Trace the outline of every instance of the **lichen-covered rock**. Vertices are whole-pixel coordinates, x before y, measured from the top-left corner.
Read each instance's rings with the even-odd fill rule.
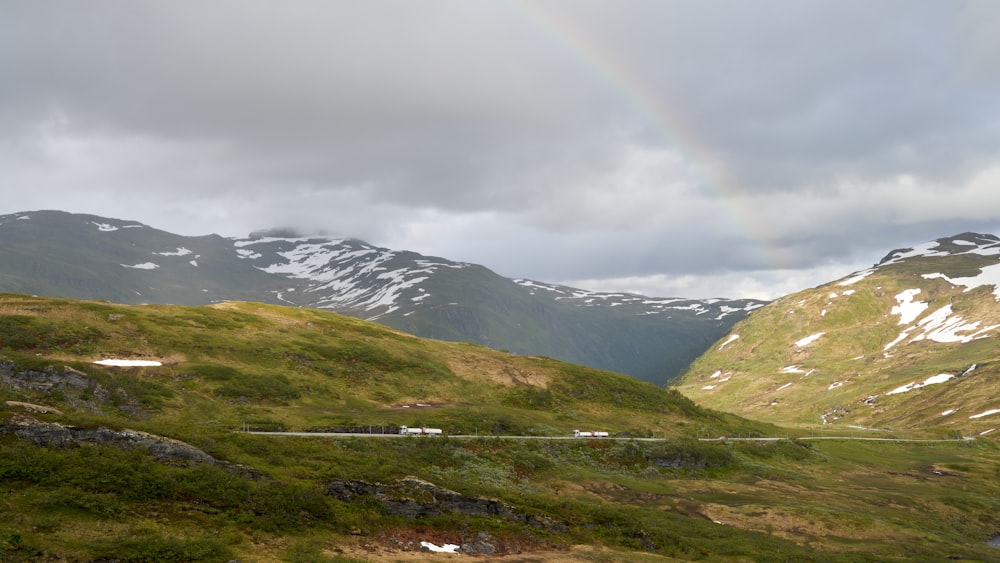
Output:
[[[83,443],[90,443],[117,447],[124,450],[143,449],[159,461],[167,461],[189,463],[216,463],[215,458],[203,451],[185,442],[130,429],[116,430],[102,427],[96,428],[81,428],[54,423],[40,421],[24,415],[16,415],[0,423],[0,433],[13,434],[37,445],[64,448],[77,446]]]
[[[445,512],[453,512],[473,516],[497,516],[508,520],[520,522],[540,529],[556,532],[564,532],[569,528],[566,524],[546,516],[537,516],[523,513],[495,499],[467,496],[409,476],[391,485],[354,480],[341,480],[328,483],[327,494],[345,502],[355,502],[364,498],[375,498],[389,514],[413,519],[440,515]]]

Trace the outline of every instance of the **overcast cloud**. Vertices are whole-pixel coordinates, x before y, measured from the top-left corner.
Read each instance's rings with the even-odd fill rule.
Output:
[[[965,231],[999,232],[1000,215],[1000,3],[990,1],[624,0],[363,0],[172,0],[168,2],[0,0],[0,212],[58,209],[136,220],[177,234],[242,236],[259,229],[282,227],[360,238],[374,244],[482,264],[505,276],[656,296],[771,298],[836,279],[872,264],[890,250]]]

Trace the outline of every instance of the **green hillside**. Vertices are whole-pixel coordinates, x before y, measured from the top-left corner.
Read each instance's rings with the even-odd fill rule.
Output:
[[[0,482],[3,486],[0,550],[2,561],[316,561],[395,560],[419,552],[421,541],[462,545],[465,552],[500,554],[513,561],[831,561],[945,559],[985,560],[998,553],[984,543],[1000,529],[999,449],[985,440],[924,444],[789,440],[773,442],[699,441],[698,437],[787,435],[786,430],[699,408],[678,393],[624,376],[545,359],[510,355],[473,345],[424,340],[366,322],[316,310],[241,303],[196,307],[119,305],[0,294]],[[340,438],[255,435],[240,429],[306,431],[395,427],[402,424],[443,428],[446,437]],[[568,437],[575,428],[609,431],[619,439],[504,439],[495,434]],[[100,359],[156,360],[158,366],[118,367],[93,364]]]
[[[973,276],[997,262],[995,258],[974,254],[917,257],[881,266],[864,275],[786,296],[761,309],[740,323],[690,367],[676,388],[701,405],[760,420],[783,424],[847,427],[858,426],[901,432],[923,431],[935,435],[989,435],[1000,428],[1000,354],[994,333],[1000,324],[1000,306],[989,284],[969,290],[945,280]]]

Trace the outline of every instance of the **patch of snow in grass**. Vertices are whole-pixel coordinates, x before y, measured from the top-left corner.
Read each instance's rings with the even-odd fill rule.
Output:
[[[780,391],[792,385],[794,383],[790,382],[788,383],[787,383],[778,388],[776,391]]]
[[[710,377],[711,378],[718,378],[722,373],[722,371],[720,370],[715,371]]]
[[[979,433],[980,436],[988,434],[993,432],[997,429],[989,429]]]
[[[158,361],[144,360],[134,360],[112,359],[105,359],[92,362],[95,364],[107,366],[126,367],[139,367],[162,366],[162,363]]]
[[[838,388],[844,385],[845,382],[841,381],[839,381],[830,384],[827,389],[828,391],[831,390]]]
[[[737,334],[732,334],[722,343],[718,346],[717,350],[721,350],[727,346],[729,344],[741,337]]]
[[[429,551],[433,552],[442,553],[457,553],[460,546],[453,544],[445,544],[440,547],[430,542],[423,541],[419,543],[421,546]]]
[[[198,264],[196,260],[192,260],[188,263],[195,267],[198,267]]]
[[[842,293],[843,296],[848,296],[852,295],[857,291],[853,289],[849,289],[851,290],[846,290],[843,292]]]
[[[1000,263],[980,268],[980,274],[975,276],[959,278],[952,278],[940,273],[936,273],[926,274],[922,276],[926,279],[933,279],[940,278],[945,280],[953,285],[964,286],[966,292],[981,286],[990,285],[994,288],[993,292],[996,300],[1000,301]]]
[[[713,385],[707,385],[702,387],[703,390],[711,390],[715,388],[717,386]]]
[[[805,373],[798,365],[790,365],[782,368],[781,373]]]
[[[969,419],[976,419],[988,416],[995,414],[1000,413],[1000,409],[993,409],[974,415],[970,416]]]
[[[799,348],[807,346],[815,341],[825,334],[825,332],[821,332],[809,336],[799,340],[794,343],[796,347],[800,347]]]
[[[948,416],[957,412],[957,409],[948,409],[950,410],[943,411],[940,416]]]
[[[133,265],[120,264],[122,267],[136,269],[152,270],[160,267],[159,265],[151,262],[144,263]]]
[[[852,285],[862,280],[866,277],[875,272],[874,268],[860,272],[856,273],[855,275],[840,282],[838,285],[843,286],[847,286]]]
[[[898,337],[884,347],[884,351],[888,351],[892,347],[906,339],[909,335],[911,328],[907,328],[902,331]],[[886,357],[892,357],[887,354]]]
[[[952,312],[951,304],[947,304],[919,322],[918,326],[925,328],[925,333],[914,338],[913,343],[925,338],[942,343],[952,343],[957,342],[966,343],[976,339],[986,337],[985,333],[996,328],[1000,325],[990,325],[979,330],[980,321],[965,323],[961,316],[951,316]],[[964,335],[958,334],[976,330],[973,334]]]
[[[899,325],[906,325],[911,323],[930,306],[925,302],[913,302],[913,297],[921,292],[920,288],[908,289],[896,295],[895,298],[898,304],[891,309],[891,313],[900,315]]]
[[[899,387],[885,394],[887,395],[891,395],[904,393],[930,385],[942,383],[954,378],[955,376],[951,374],[939,374],[928,378],[921,383],[913,382]]]

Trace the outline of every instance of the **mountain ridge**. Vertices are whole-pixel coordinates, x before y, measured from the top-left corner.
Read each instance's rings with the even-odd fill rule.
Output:
[[[325,309],[377,322],[420,336],[455,341],[467,341],[521,354],[542,355],[622,373],[661,385],[677,375],[735,322],[766,302],[758,300],[654,298],[622,293],[601,293],[523,279],[504,278],[483,266],[372,245],[358,239],[305,235],[284,229],[256,232],[242,239],[216,236],[183,237],[132,221],[55,211],[33,211],[0,216],[0,258],[8,267],[0,269],[0,291],[133,303],[205,304],[227,300],[250,301]]]

